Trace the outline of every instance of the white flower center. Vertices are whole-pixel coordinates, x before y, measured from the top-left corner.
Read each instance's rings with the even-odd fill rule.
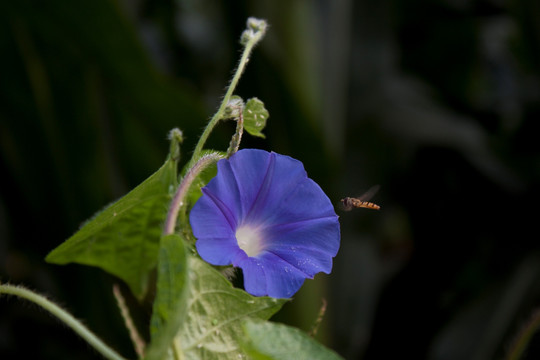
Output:
[[[249,257],[253,257],[258,255],[263,249],[263,243],[261,233],[258,228],[254,227],[246,226],[240,226],[237,230],[235,235],[239,246]]]

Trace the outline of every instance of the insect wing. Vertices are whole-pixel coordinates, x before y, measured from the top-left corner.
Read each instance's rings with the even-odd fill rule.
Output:
[[[378,191],[380,187],[380,185],[374,185],[363,194],[360,197],[356,198],[362,202],[366,202],[370,200]]]

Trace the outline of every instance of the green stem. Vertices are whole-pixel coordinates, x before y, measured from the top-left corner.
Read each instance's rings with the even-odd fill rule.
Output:
[[[241,76],[249,60],[249,57],[256,44],[263,38],[266,28],[266,21],[250,18],[248,21],[248,29],[242,34],[242,42],[244,45],[244,49],[240,60],[226,93],[218,110],[211,119],[206,127],[199,140],[194,151],[192,159],[195,161],[199,158],[204,145],[212,130],[223,117],[228,104]]]
[[[52,314],[64,323],[85,340],[101,354],[107,359],[116,360],[125,360],[125,359],[109,347],[100,339],[69,313],[43,296],[22,287],[4,284],[0,286],[0,294],[4,294],[13,295],[28,300],[38,305]]]
[[[520,331],[514,340],[508,353],[507,360],[518,360],[522,357],[523,353],[527,347],[532,337],[540,327],[540,309],[536,309],[533,313],[530,319]]]

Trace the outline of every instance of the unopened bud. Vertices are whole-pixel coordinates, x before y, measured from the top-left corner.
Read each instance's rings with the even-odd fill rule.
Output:
[[[240,41],[242,45],[246,46],[249,41],[256,37],[259,39],[261,39],[266,31],[267,27],[267,23],[265,20],[259,19],[253,17],[249,17],[247,21],[247,28],[242,34]]]
[[[247,21],[247,27],[255,32],[265,32],[267,27],[267,23],[265,20],[259,19],[253,17],[249,17]]]
[[[233,96],[229,101],[225,109],[224,116],[226,118],[238,118],[240,115],[242,111],[244,106],[244,102],[242,98],[238,96]]]

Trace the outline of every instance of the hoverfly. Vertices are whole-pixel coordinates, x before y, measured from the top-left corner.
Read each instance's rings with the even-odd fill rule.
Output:
[[[361,196],[357,198],[353,197],[346,197],[343,199],[341,199],[342,204],[345,211],[349,211],[355,208],[364,208],[376,210],[380,210],[380,206],[372,202],[367,201],[378,191],[379,187],[378,185],[372,187],[365,193]]]

